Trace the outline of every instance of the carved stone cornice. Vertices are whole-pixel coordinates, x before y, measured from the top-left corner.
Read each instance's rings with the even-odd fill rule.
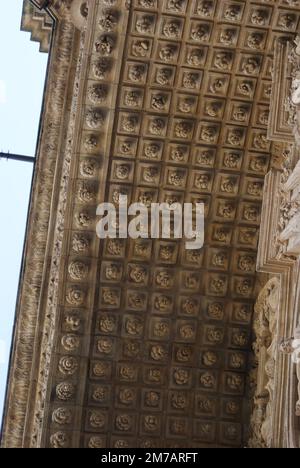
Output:
[[[40,52],[49,52],[53,26],[53,22],[52,18],[48,15],[46,11],[41,11],[30,2],[30,0],[24,0],[23,7],[21,26],[21,30],[28,32],[31,32],[31,40],[35,41],[40,43]]]
[[[56,20],[69,17],[73,23],[78,29],[82,29],[86,26],[86,22],[88,14],[89,3],[95,0],[30,0],[36,7],[40,9],[44,9],[50,13]]]
[[[47,353],[46,349],[41,349],[41,335],[45,318],[40,310],[43,303],[43,287],[49,266],[49,247],[52,243],[48,240],[52,237],[53,223],[50,218],[51,208],[57,203],[55,186],[60,185],[61,162],[61,145],[68,118],[66,111],[67,98],[73,81],[72,75],[74,71],[71,67],[75,37],[75,29],[71,22],[61,21],[55,31],[53,41],[53,51],[49,66],[49,78],[46,87],[42,125],[43,133],[40,137],[33,187],[26,238],[22,276],[16,313],[17,321],[15,327],[7,396],[2,435],[2,447],[22,447],[30,445],[28,441],[30,434],[26,433],[27,418],[31,416],[28,410],[31,406],[32,398],[31,392],[33,365],[37,352]],[[40,393],[40,398],[43,399],[44,395]]]
[[[27,32],[31,32],[31,40],[40,43],[40,52],[49,52],[53,27],[55,22],[64,18],[72,22],[77,29],[83,30],[86,26],[87,21],[89,0],[85,1],[81,0],[24,0],[21,25],[21,29]]]
[[[71,181],[71,170],[73,142],[76,138],[76,121],[78,110],[79,84],[81,75],[85,35],[81,35],[79,44],[74,41],[74,24],[67,22],[63,31],[69,41],[69,48],[61,51],[76,58],[76,67],[72,66],[66,89],[68,93],[68,103],[70,109],[66,109],[68,118],[67,125],[64,129],[66,139],[60,139],[61,151],[61,167],[57,168],[56,174],[57,178],[55,188],[57,206],[56,211],[57,215],[52,218],[52,225],[49,230],[50,236],[48,240],[50,258],[41,293],[40,313],[40,325],[43,332],[39,342],[41,353],[34,356],[34,363],[32,377],[31,395],[28,404],[31,409],[27,417],[25,434],[27,439],[25,444],[33,448],[40,448],[44,441],[46,416],[48,408],[47,401],[49,401],[51,390],[51,380],[53,372],[53,363],[57,328],[60,315],[60,303],[63,292],[61,288],[63,271],[65,265],[63,255],[66,241],[65,230],[68,219],[66,211]],[[64,20],[60,20],[60,24],[64,25]]]
[[[272,141],[291,143],[294,143],[293,129],[291,125],[291,118],[287,104],[288,98],[290,96],[291,78],[291,67],[288,61],[288,57],[291,52],[291,44],[286,38],[280,38],[275,41],[274,59],[272,75],[272,91],[270,113],[268,129],[268,138]],[[290,66],[283,66],[284,63]]]

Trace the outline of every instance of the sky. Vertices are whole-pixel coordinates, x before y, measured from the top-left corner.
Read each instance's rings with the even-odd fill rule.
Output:
[[[30,33],[20,32],[20,25],[23,0],[1,1],[0,29],[0,151],[34,156],[36,144],[48,56],[39,52],[39,44],[30,41]],[[11,339],[23,246],[33,167],[31,163],[25,163],[0,160],[0,320],[0,421],[2,417],[2,413],[5,391]]]

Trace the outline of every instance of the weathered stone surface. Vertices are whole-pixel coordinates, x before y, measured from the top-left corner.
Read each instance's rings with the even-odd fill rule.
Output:
[[[273,59],[276,42],[293,41],[299,24],[300,8],[295,2],[273,1],[131,0],[53,1],[48,2],[48,10],[57,20],[52,48],[36,176],[27,236],[26,263],[20,295],[2,442],[3,446],[58,447],[184,447],[221,446],[240,447],[247,442],[250,420],[248,383],[253,311],[256,295],[256,268],[259,227],[264,226],[259,256],[259,267],[264,269],[269,250],[277,250],[277,240],[268,233],[277,223],[266,224],[279,205],[278,200],[265,193],[264,211],[268,216],[261,218],[264,180],[271,164],[280,168],[288,156],[289,147],[274,145],[267,136],[286,134],[293,140],[288,111],[269,120]],[[204,202],[206,219],[205,247],[200,251],[187,251],[182,241],[142,240],[99,240],[96,236],[96,206],[103,201],[117,202],[124,193],[134,202]],[[273,439],[272,430],[264,440],[265,445],[283,444],[283,439]],[[255,426],[257,441],[263,420]],[[284,101],[288,86],[279,97]],[[271,404],[267,395],[264,408]]]
[[[53,25],[53,22],[51,18],[44,10],[40,10],[31,3],[30,0],[24,0],[21,27],[22,30],[31,32],[31,40],[35,41],[40,43],[40,52],[49,52]]]

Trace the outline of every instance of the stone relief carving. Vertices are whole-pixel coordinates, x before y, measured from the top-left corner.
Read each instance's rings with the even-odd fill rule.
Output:
[[[88,16],[89,6],[90,0],[48,0],[50,1],[42,0],[36,0],[40,7],[41,8],[47,8],[58,20],[67,19],[71,21],[77,29],[83,30],[86,26],[86,21]]]
[[[294,336],[291,338],[282,340],[280,344],[280,353],[291,356],[292,365],[296,367],[296,372],[298,384],[297,389],[298,394],[298,398],[295,405],[295,415],[300,418],[300,326],[295,331]]]
[[[290,167],[289,161],[287,158],[286,161],[285,166],[281,176],[280,193],[281,204],[280,207],[280,217],[278,229],[278,258],[283,255],[292,257],[299,254],[300,252],[298,244],[299,230],[299,217],[300,201],[297,183],[300,177],[299,170],[299,165],[298,163],[293,171]]]
[[[252,448],[264,448],[272,446],[272,418],[273,414],[275,369],[277,356],[278,338],[278,332],[277,327],[279,316],[280,294],[280,281],[276,278],[272,278],[262,290],[259,295],[255,308],[254,328],[256,335],[256,341],[254,348],[256,358],[256,362],[258,366],[257,373],[257,386],[254,401],[254,410],[251,422],[251,436],[249,444]]]
[[[295,40],[295,46],[291,49],[289,57],[289,61],[292,67],[292,77],[291,92],[286,101],[286,109],[289,115],[288,122],[293,128],[295,139],[298,146],[300,142],[300,129],[299,125],[300,109],[300,99],[299,95],[300,85],[300,51],[299,46],[300,42],[300,38],[298,35]]]

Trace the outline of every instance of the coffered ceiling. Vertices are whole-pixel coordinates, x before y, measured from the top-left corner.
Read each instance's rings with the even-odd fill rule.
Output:
[[[67,229],[64,257],[66,261],[63,280],[64,290],[52,385],[47,442],[52,447],[68,446],[78,432],[80,445],[87,447],[162,447],[242,446],[247,439],[248,417],[248,377],[258,240],[264,179],[270,165],[271,143],[266,139],[272,84],[272,66],[275,41],[294,39],[299,24],[300,10],[297,2],[286,1],[148,0],[104,0],[96,3],[89,25],[90,49],[85,53],[86,79],[82,93],[81,124],[77,134],[76,163],[68,212],[71,216]],[[96,238],[96,206],[101,200],[117,203],[123,193],[132,202],[205,202],[205,247],[198,251],[187,251],[183,241],[110,239],[100,243]],[[288,118],[282,108],[283,120]]]

